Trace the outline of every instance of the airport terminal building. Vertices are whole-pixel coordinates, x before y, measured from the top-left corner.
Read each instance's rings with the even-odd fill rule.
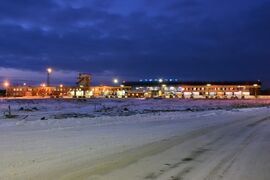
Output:
[[[129,97],[135,97],[158,98],[156,97],[165,98],[218,98],[229,99],[236,98],[234,99],[247,98],[253,98],[257,97],[260,91],[261,87],[261,81],[223,81],[225,82],[219,81],[186,81],[188,82],[182,81],[167,81],[159,80],[157,81],[150,81],[128,82],[124,82],[122,86],[131,87],[127,95]]]
[[[6,90],[6,96],[11,97],[29,97],[33,96],[37,97],[70,98],[96,98],[100,97],[107,98],[186,98],[192,98],[196,99],[203,98],[216,99],[214,98],[229,99],[255,98],[259,95],[262,85],[260,81],[181,81],[170,79],[162,79],[148,80],[133,82],[126,82],[113,86],[99,85],[101,86],[91,86],[91,75],[83,73],[80,73],[77,78],[76,85],[74,86],[65,86],[61,84],[58,86],[48,86],[44,83],[39,86],[35,86],[33,87],[24,85],[22,86],[9,86]]]

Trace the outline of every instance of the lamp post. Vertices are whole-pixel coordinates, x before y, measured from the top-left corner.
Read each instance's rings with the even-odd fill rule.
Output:
[[[112,95],[115,97],[117,97],[117,90],[118,92],[117,88],[115,92],[115,89],[112,89]],[[119,80],[115,78],[114,80],[113,78],[113,82],[116,86],[117,84],[118,86]]]
[[[5,94],[7,98],[8,95],[8,88],[10,85],[11,84],[7,81],[4,81],[3,85],[6,91]]]
[[[162,97],[163,93],[163,92],[162,88],[163,90],[162,86],[163,80],[161,77],[160,79],[158,79],[159,84],[160,84],[159,88],[159,92],[158,93],[159,97]]]
[[[60,96],[63,96],[63,89],[64,85],[62,84],[59,85],[60,89]]]
[[[258,84],[253,84],[255,97],[256,99],[258,96]]]
[[[50,87],[50,77],[52,72],[52,68],[48,68],[47,71],[47,86]]]

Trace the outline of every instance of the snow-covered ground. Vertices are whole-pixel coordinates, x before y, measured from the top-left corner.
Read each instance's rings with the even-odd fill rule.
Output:
[[[235,180],[270,180],[270,108],[269,110],[270,100],[158,100],[128,99],[124,100],[94,99],[85,101],[71,100],[48,100],[0,100],[0,179],[16,179],[20,180],[29,179],[75,179],[104,180],[123,180],[144,179],[177,180],[181,179],[194,180],[214,180],[218,179]],[[5,118],[9,104],[11,108],[11,113],[15,117]]]

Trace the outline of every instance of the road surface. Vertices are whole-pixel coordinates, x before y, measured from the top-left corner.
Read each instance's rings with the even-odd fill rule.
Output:
[[[0,138],[1,142],[0,151],[1,160],[0,165],[0,179],[51,179],[74,180],[82,179],[97,180],[270,180],[270,108],[253,108],[249,109],[227,111],[223,110],[202,112],[181,112],[139,115],[127,117],[110,117],[95,121],[101,123],[84,123],[85,120],[76,120],[77,124],[66,126],[64,122],[56,121],[52,127],[50,121],[35,123],[27,123],[1,127]],[[130,122],[136,118],[136,122]]]

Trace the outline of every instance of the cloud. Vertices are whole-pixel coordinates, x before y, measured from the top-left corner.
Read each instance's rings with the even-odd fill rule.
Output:
[[[30,85],[38,85],[42,83],[46,83],[46,81],[47,75],[45,69],[44,72],[27,70],[23,70],[11,68],[0,68],[0,80],[2,83],[5,79],[6,80],[10,81],[11,84],[16,85],[21,85],[24,83],[26,83]],[[53,84],[57,84],[65,82],[69,82],[70,85],[72,81],[75,85],[75,80],[77,76],[77,72],[71,71],[54,70],[52,74],[52,82]]]
[[[138,79],[148,77],[171,76],[187,79],[227,80],[242,79],[260,79],[269,80],[270,73],[266,67],[269,66],[269,20],[270,4],[263,0],[254,1],[250,0],[238,0],[233,3],[227,1],[201,0],[174,0],[170,1],[156,0],[134,0],[126,1],[122,0],[106,1],[93,0],[89,1],[78,0],[68,1],[58,0],[34,1],[4,0],[0,8],[0,67],[32,72],[51,66],[62,71],[75,72],[88,72],[97,77],[96,79],[106,83],[106,77],[117,76],[124,79]],[[0,71],[0,76],[3,76],[3,71]],[[254,62],[258,68],[254,69]],[[13,74],[20,73],[13,70]],[[63,79],[71,79],[70,76]]]

